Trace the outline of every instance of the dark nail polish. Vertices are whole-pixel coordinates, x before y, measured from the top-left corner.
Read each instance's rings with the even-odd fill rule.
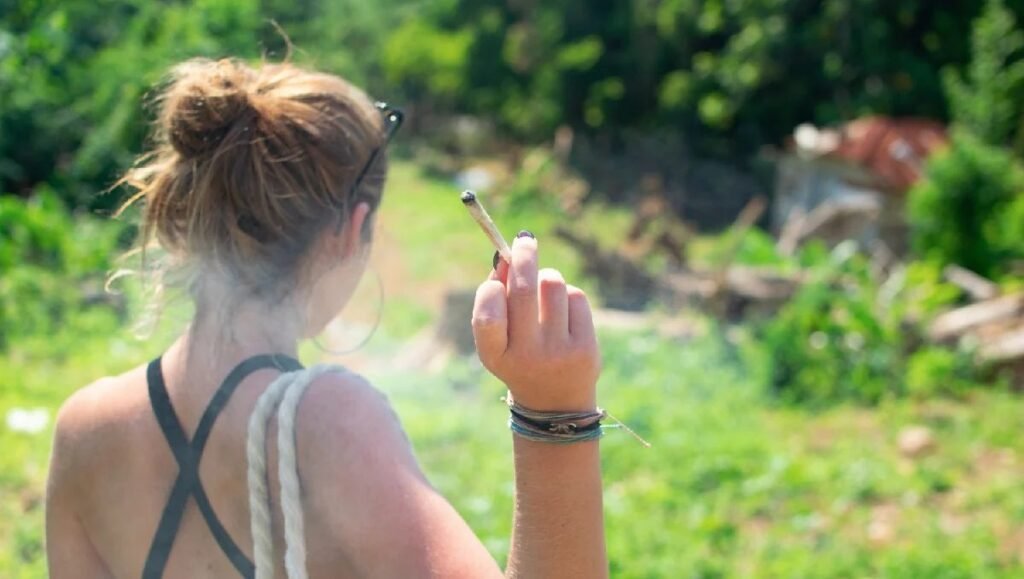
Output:
[[[500,259],[500,253],[497,251],[495,251],[493,257],[492,262],[492,266],[494,270],[496,270]]]
[[[527,230],[522,230],[515,236],[518,238],[535,238],[535,235],[531,232]]]

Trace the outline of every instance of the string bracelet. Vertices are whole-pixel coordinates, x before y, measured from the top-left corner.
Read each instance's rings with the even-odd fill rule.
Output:
[[[539,442],[566,444],[596,440],[602,437],[605,428],[623,428],[648,449],[651,445],[623,423],[603,409],[599,407],[592,411],[576,412],[567,412],[555,411],[549,412],[533,410],[520,405],[514,401],[513,396],[509,393],[501,399],[508,405],[510,412],[508,424],[511,431],[520,437]],[[601,421],[606,418],[611,418],[616,424],[602,426]]]

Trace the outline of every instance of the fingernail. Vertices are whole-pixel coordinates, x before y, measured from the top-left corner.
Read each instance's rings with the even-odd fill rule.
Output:
[[[523,230],[519,231],[516,236],[518,238],[534,238],[535,240],[535,235],[531,232],[527,230]]]
[[[496,270],[500,259],[500,255],[499,251],[495,251],[493,256],[492,263],[492,267],[495,271]]]

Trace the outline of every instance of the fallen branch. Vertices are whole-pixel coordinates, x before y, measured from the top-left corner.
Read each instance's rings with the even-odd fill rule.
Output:
[[[990,280],[970,270],[954,264],[950,264],[943,269],[943,275],[946,280],[960,288],[968,294],[973,301],[982,301],[992,299],[999,295],[1000,291],[999,286]]]

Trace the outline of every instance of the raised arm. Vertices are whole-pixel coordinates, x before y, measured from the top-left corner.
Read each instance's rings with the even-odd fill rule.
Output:
[[[300,470],[304,480],[308,550],[336,563],[325,575],[338,574],[337,569],[358,577],[435,577],[477,579],[502,576],[500,569],[456,511],[425,479],[386,400],[357,376],[328,375],[315,382],[303,399],[297,420]],[[513,245],[513,260],[479,288],[472,323],[482,363],[507,384],[517,402],[530,409],[583,411],[595,409],[595,387],[600,365],[589,305],[582,291],[567,285],[555,270],[537,270],[537,244],[532,238],[518,238]],[[512,543],[505,576],[522,579],[571,578],[600,579],[607,576],[598,445],[596,441],[564,445],[536,442],[517,437],[514,441],[516,496]]]
[[[600,359],[588,300],[582,291],[567,284],[556,270],[537,270],[537,241],[528,234],[519,234],[513,245],[511,266],[501,265],[500,270],[478,289],[472,323],[479,353],[483,364],[507,385],[516,402],[532,410],[575,412],[596,409],[596,383],[600,369]],[[608,575],[604,538],[600,460],[597,440],[563,445],[537,442],[514,436],[516,489],[513,536],[506,576],[518,578],[602,578]]]

